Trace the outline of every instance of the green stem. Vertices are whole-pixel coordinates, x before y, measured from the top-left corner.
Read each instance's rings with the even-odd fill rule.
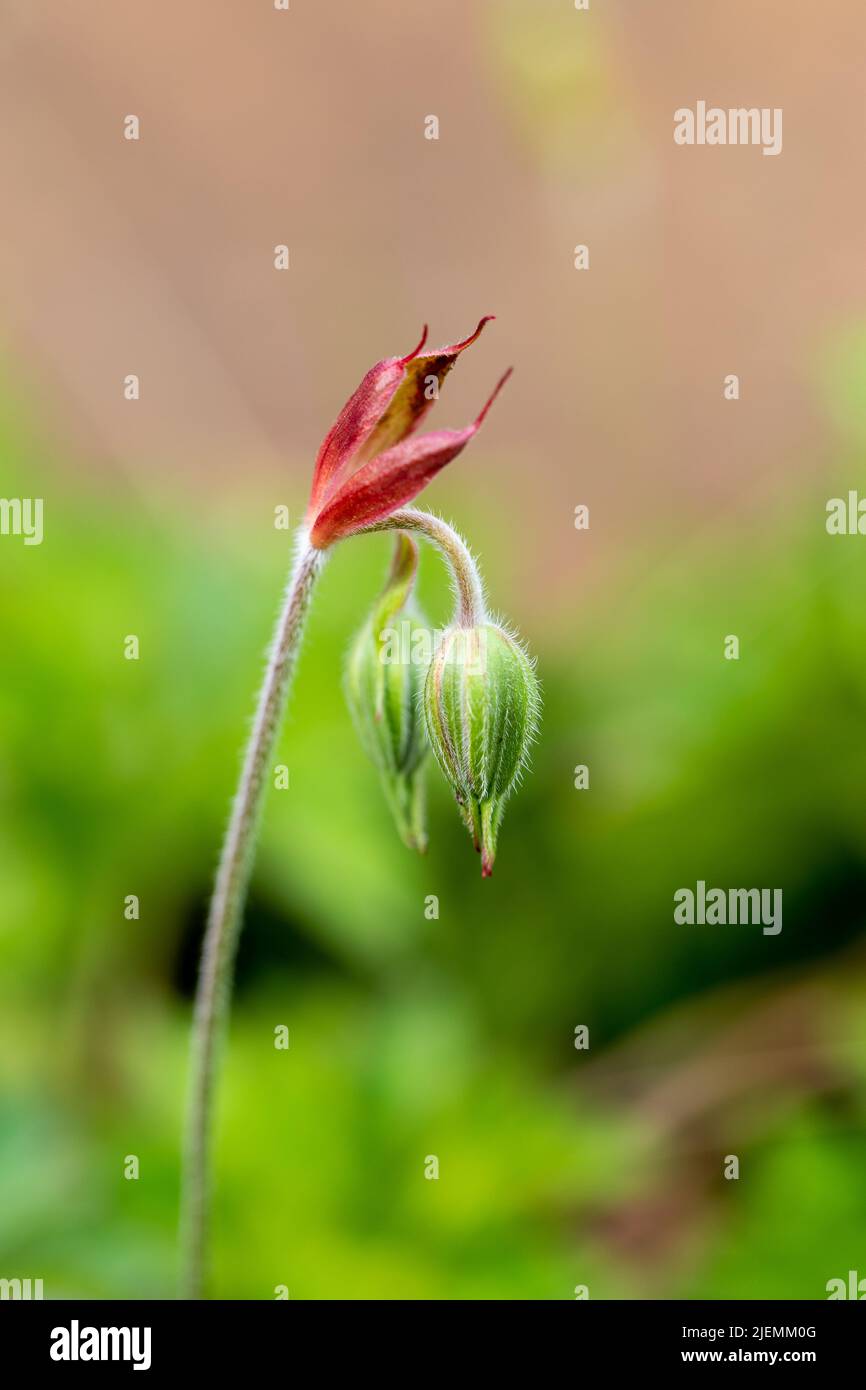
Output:
[[[456,531],[438,517],[412,508],[406,508],[394,512],[386,519],[363,528],[364,532],[398,531],[413,532],[423,535],[439,549],[448,564],[454,585],[457,607],[454,621],[457,626],[471,628],[482,624],[486,619],[483,589],[477,565],[465,543]]]
[[[203,1298],[206,1274],[214,1101],[222,1041],[227,1022],[236,949],[253,860],[253,850],[273,751],[283,716],[314,584],[325,559],[302,535],[276,628],[218,868],[206,929],[195,1007],[181,1215],[181,1298]]]

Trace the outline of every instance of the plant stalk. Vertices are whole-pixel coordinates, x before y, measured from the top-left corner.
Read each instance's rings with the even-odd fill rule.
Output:
[[[202,1299],[206,1280],[215,1085],[228,1014],[234,965],[242,913],[252,869],[253,851],[272,755],[284,713],[312,591],[325,557],[302,534],[298,539],[295,562],[278,619],[220,859],[206,926],[194,1014],[181,1215],[181,1298]]]
[[[242,914],[252,868],[254,846],[273,751],[282,720],[314,584],[324,562],[324,552],[313,548],[302,534],[275,633],[221,855],[207,921],[195,1004],[181,1212],[181,1298],[198,1300],[204,1296],[207,1267],[214,1107],[217,1075],[228,1016],[233,972]],[[457,601],[455,623],[468,629],[485,621],[485,603],[478,569],[461,537],[448,524],[429,514],[406,507],[383,521],[364,528],[362,532],[403,531],[422,534],[440,550],[449,566]]]
[[[390,531],[414,532],[424,536],[440,550],[448,565],[454,587],[457,605],[454,622],[458,627],[471,628],[482,624],[487,618],[482,584],[477,566],[467,546],[457,532],[440,518],[413,508],[405,508],[396,511],[383,521],[374,523],[363,528],[363,533]]]

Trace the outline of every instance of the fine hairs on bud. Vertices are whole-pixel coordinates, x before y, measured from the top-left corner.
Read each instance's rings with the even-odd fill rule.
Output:
[[[481,857],[483,878],[491,877],[499,831],[508,797],[520,782],[540,722],[541,696],[534,662],[510,627],[489,617],[478,567],[461,536],[441,519],[410,507],[367,529],[418,532],[439,549],[451,572],[456,607],[451,625],[434,651],[424,682],[423,709],[426,732],[437,763],[453,789],[463,820]]]
[[[540,691],[533,663],[523,647],[504,626],[488,621],[469,628],[453,626],[435,652],[425,682],[424,709],[427,733],[437,761],[453,789],[465,823],[482,861],[482,876],[492,875],[499,831],[507,799],[519,783],[538,729],[540,713]]]
[[[430,633],[412,598],[418,562],[418,545],[408,534],[398,532],[391,570],[384,590],[350,648],[344,678],[344,688],[353,722],[365,752],[379,770],[381,783],[401,837],[407,846],[424,854],[427,844],[424,816],[423,760],[428,749],[420,706],[425,669],[423,654],[430,641]]]

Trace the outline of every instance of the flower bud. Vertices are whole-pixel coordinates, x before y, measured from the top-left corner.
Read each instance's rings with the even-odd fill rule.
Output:
[[[424,710],[427,735],[438,762],[454,791],[465,822],[482,857],[482,873],[485,878],[492,873],[497,837],[507,797],[520,778],[538,724],[540,693],[532,662],[518,642],[498,625],[486,621],[473,627],[451,627],[433,656],[425,681]]]
[[[407,535],[399,533],[389,580],[373,611],[353,642],[346,667],[345,691],[352,718],[364,750],[380,772],[381,782],[403,841],[423,854],[427,843],[424,822],[424,792],[421,766],[427,747],[420,706],[430,634],[410,600],[417,567],[418,553],[416,543]]]

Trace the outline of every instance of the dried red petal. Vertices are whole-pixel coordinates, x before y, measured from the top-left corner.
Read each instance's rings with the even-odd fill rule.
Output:
[[[436,401],[439,389],[461,353],[478,339],[486,324],[493,319],[494,314],[482,317],[473,333],[460,342],[421,355],[417,353],[405,360],[406,368],[403,378],[381,418],[357,452],[354,462],[362,464],[396,445],[413,433]],[[435,377],[435,392],[430,388]]]
[[[371,459],[343,483],[317,516],[311,532],[312,545],[322,548],[390,515],[393,511],[415,498],[438,472],[458,455],[478,430],[499,391],[512,372],[510,368],[500,380],[475,421],[463,430],[442,430],[402,442]]]
[[[346,403],[321,445],[314,470],[308,515],[315,515],[342,478],[358,452],[385,415],[404,378],[407,366],[418,356],[426,341],[427,329],[426,324],[417,347],[405,357],[386,359],[378,363],[367,372],[356,390]]]

